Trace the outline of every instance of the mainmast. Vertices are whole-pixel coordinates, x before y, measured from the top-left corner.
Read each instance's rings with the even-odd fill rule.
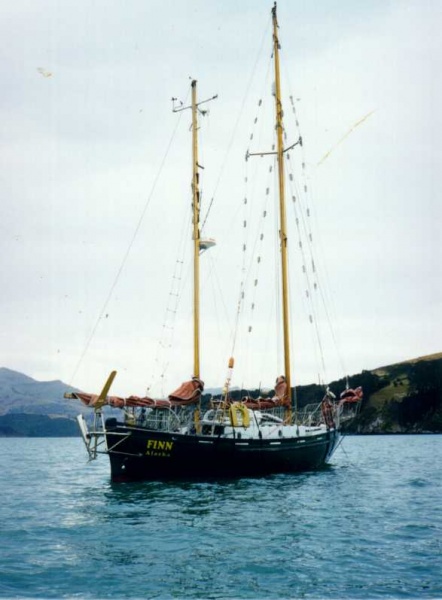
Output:
[[[194,335],[194,359],[193,376],[199,379],[200,375],[200,303],[199,296],[200,292],[199,273],[200,233],[199,225],[200,215],[200,205],[198,151],[198,130],[197,107],[197,90],[196,92],[197,81],[193,80],[191,84],[192,96],[191,106],[192,110],[192,193],[193,223],[193,237],[194,259],[193,276],[194,280],[193,293],[193,307],[194,321],[193,325]]]
[[[289,314],[288,277],[287,234],[285,195],[284,158],[283,135],[283,113],[281,95],[279,51],[280,47],[278,37],[278,26],[275,1],[272,11],[273,31],[273,47],[275,78],[275,99],[276,121],[278,174],[279,188],[280,228],[279,232],[280,236],[281,258],[282,290],[283,344],[284,342],[284,367],[287,386],[287,392],[289,396],[290,405],[288,418],[291,418],[291,401],[292,397],[291,390],[290,347]]]

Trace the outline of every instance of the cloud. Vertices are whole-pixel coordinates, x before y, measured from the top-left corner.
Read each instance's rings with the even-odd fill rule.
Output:
[[[114,384],[117,393],[136,393],[165,364],[158,349],[184,222],[189,223],[190,183],[190,138],[186,113],[174,135],[177,116],[171,113],[171,96],[185,100],[191,76],[197,78],[200,99],[219,93],[200,129],[203,203],[216,196],[205,231],[219,243],[203,261],[204,380],[215,387],[224,379],[236,312],[241,257],[245,151],[259,100],[270,91],[270,10],[267,2],[137,2],[123,8],[120,2],[27,2],[23,0],[1,6],[3,38],[0,155],[5,167],[0,186],[2,197],[1,253],[7,258],[0,280],[3,292],[1,326],[7,340],[0,363],[37,377],[62,379],[92,391],[99,388],[113,367],[122,371]],[[436,2],[318,2],[299,7],[284,1],[278,2],[283,64],[283,89],[293,93],[304,142],[314,246],[326,296],[331,302],[349,372],[438,350],[440,305],[438,224],[442,216],[436,190],[440,189],[437,145],[440,135],[440,43]],[[271,386],[281,364],[280,334],[269,329],[272,302],[277,298],[269,284],[261,290],[263,318],[255,320],[254,345],[244,342],[235,371],[236,383],[259,379]],[[189,308],[184,299],[190,297],[190,270],[183,273],[183,299],[175,325],[175,353],[166,372],[171,389],[191,374]],[[312,337],[308,327],[293,326],[294,362],[300,380],[316,379],[321,360],[312,340],[309,359],[300,336]],[[295,306],[308,314],[302,274],[294,273],[293,289],[301,282],[299,298],[293,291]],[[331,374],[339,375],[332,344],[326,344]],[[170,140],[174,139],[153,196],[149,197]],[[74,381],[70,381],[95,326],[96,332]],[[285,108],[287,130],[296,137],[295,117]],[[343,140],[355,122],[375,109],[374,114]],[[231,138],[244,98],[248,107]],[[313,168],[331,147],[335,149],[319,167]],[[259,172],[264,162],[247,167]]]

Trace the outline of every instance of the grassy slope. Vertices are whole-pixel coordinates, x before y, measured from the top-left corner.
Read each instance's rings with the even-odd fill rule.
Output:
[[[366,406],[372,406],[378,409],[382,408],[385,403],[391,400],[401,401],[409,392],[409,383],[407,373],[405,372],[405,365],[414,364],[421,361],[429,361],[442,359],[442,353],[436,353],[401,362],[378,368],[372,371],[372,373],[381,377],[391,377],[393,369],[395,373],[394,379],[397,385],[390,383],[370,396]],[[403,364],[404,372],[401,373],[400,368]]]

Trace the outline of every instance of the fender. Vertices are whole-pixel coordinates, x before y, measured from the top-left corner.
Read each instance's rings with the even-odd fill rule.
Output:
[[[245,428],[250,427],[250,417],[249,412],[246,406],[241,403],[235,402],[230,406],[229,411],[230,420],[233,427],[237,427],[241,426]]]

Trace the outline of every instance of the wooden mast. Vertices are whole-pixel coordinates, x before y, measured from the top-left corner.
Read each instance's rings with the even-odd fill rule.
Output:
[[[292,402],[291,385],[290,352],[289,305],[288,290],[288,267],[287,244],[287,232],[285,196],[284,156],[283,137],[283,113],[281,96],[279,52],[278,27],[275,1],[272,11],[273,31],[273,45],[275,80],[275,98],[276,120],[277,146],[278,177],[279,185],[279,207],[280,211],[279,220],[280,228],[279,233],[280,237],[281,259],[282,289],[282,306],[283,328],[284,358],[284,367],[287,386],[287,392],[290,402],[290,407],[288,410],[287,420],[291,419],[291,406]]]
[[[217,95],[197,103],[197,81],[192,79],[191,86],[191,106],[177,106],[173,105],[173,112],[180,112],[190,108],[192,112],[192,214],[193,233],[192,236],[194,249],[193,256],[193,342],[194,349],[193,352],[193,377],[200,378],[200,277],[199,272],[200,258],[200,252],[206,250],[215,245],[215,241],[211,239],[201,241],[200,233],[200,202],[199,179],[199,170],[201,167],[198,162],[198,115],[199,105],[206,103],[217,98]],[[207,111],[200,111],[202,115],[207,114]],[[177,98],[172,98],[172,102],[176,102]]]
[[[199,276],[200,231],[199,229],[200,209],[200,203],[198,163],[198,141],[197,100],[196,86],[197,81],[193,80],[191,84],[192,100],[191,106],[192,110],[192,162],[193,166],[192,187],[193,228],[194,264],[193,272],[194,274],[193,298],[194,334],[194,357],[193,376],[200,379],[200,323]]]

